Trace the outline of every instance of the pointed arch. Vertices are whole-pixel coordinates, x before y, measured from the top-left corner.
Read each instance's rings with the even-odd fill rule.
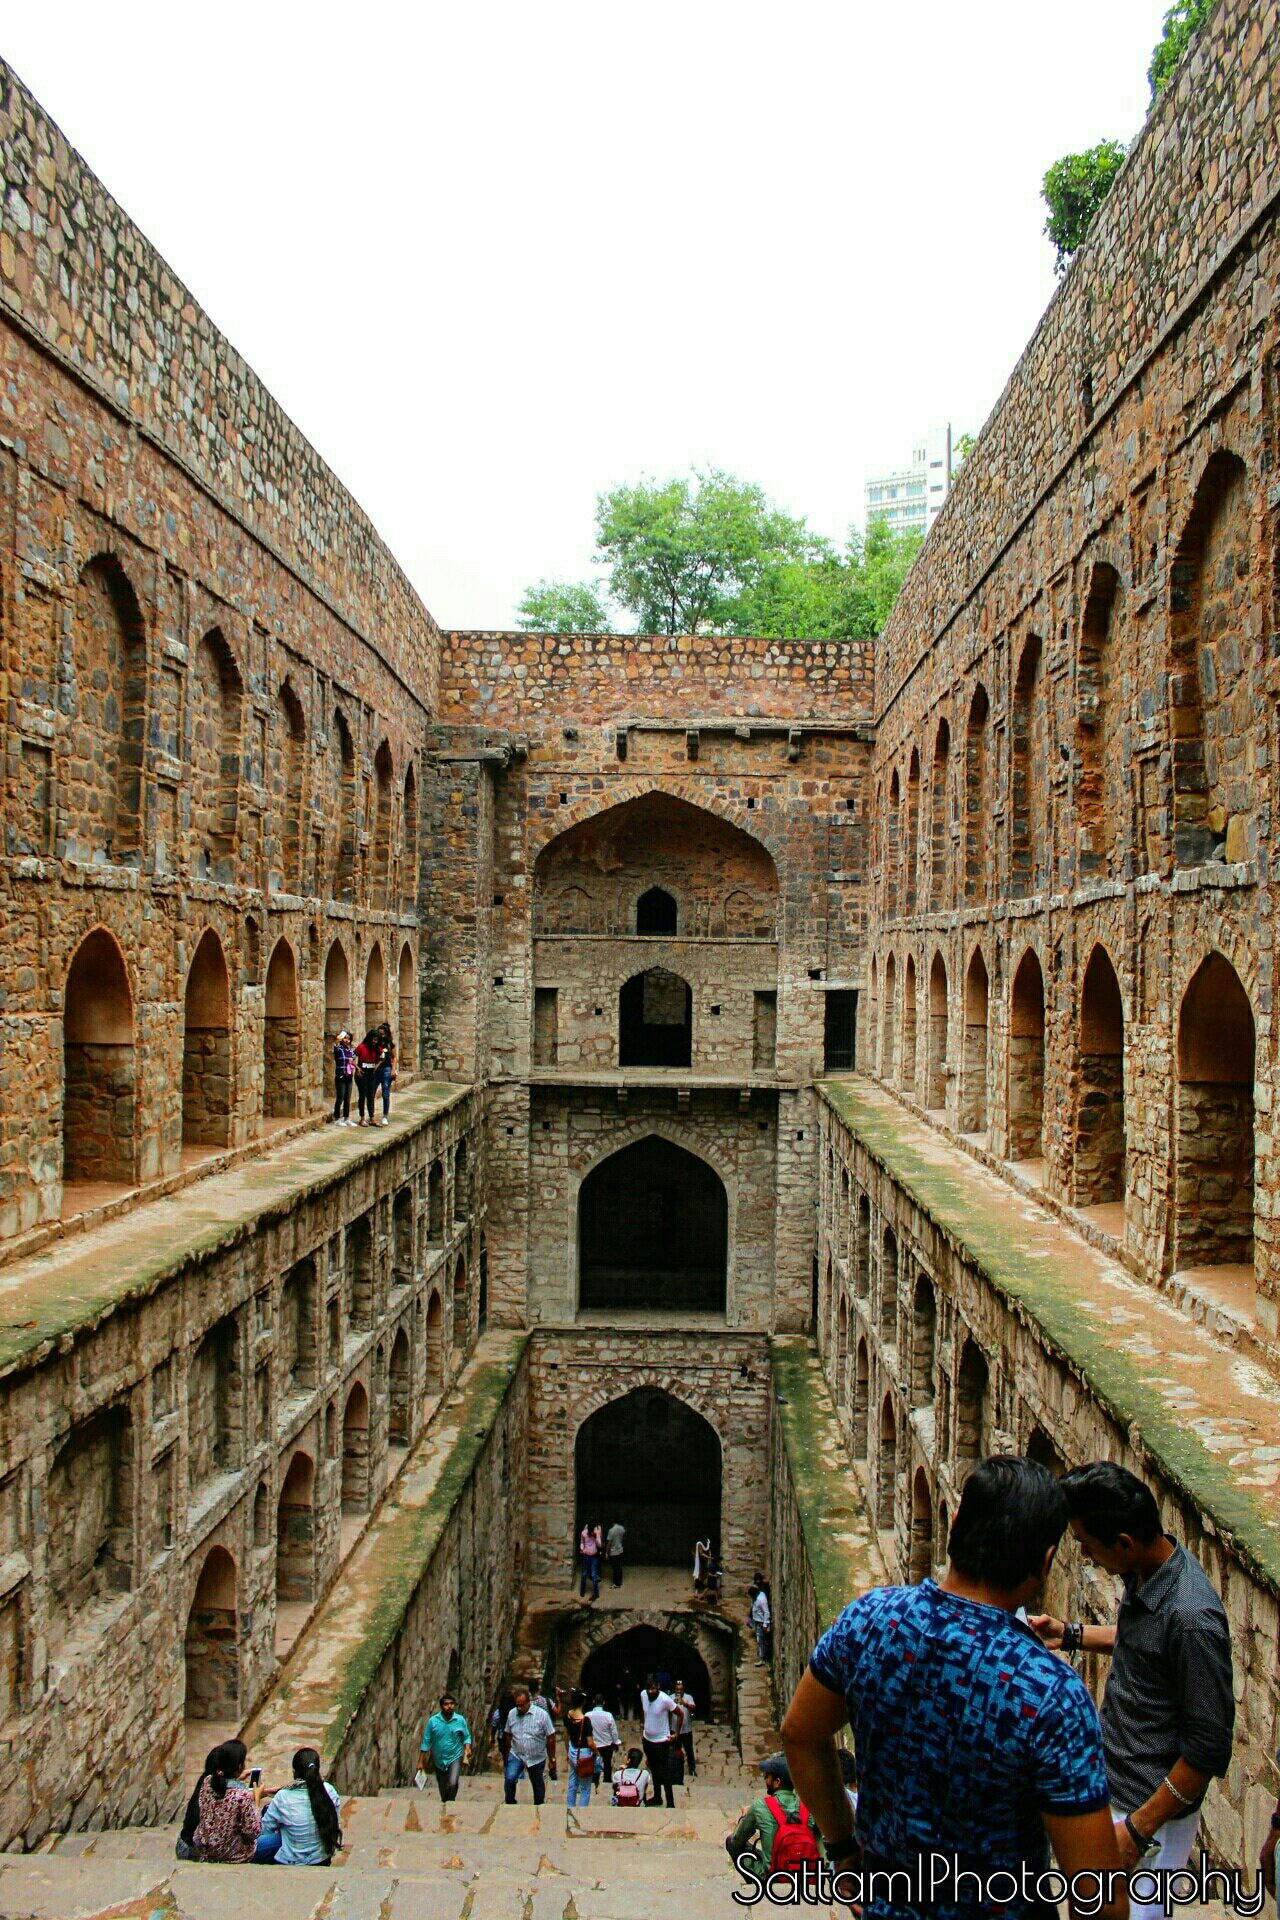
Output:
[[[402,798],[402,851],[400,865],[400,910],[405,913],[415,912],[418,904],[419,872],[419,835],[417,779],[414,765],[410,762],[405,775]]]
[[[112,934],[102,926],[89,932],[75,950],[66,977],[63,1014],[64,1064],[62,1127],[64,1185],[81,1182],[133,1183],[136,1167],[136,1066],[133,998],[124,958]]]
[[[585,1310],[623,1307],[724,1313],[726,1307],[729,1246],[728,1195],[723,1180],[707,1160],[654,1131],[598,1159],[583,1179],[578,1194],[579,1308]]]
[[[68,794],[68,850],[72,858],[136,864],[141,852],[143,759],[145,742],[146,676],[145,628],[138,598],[117,557],[99,553],[81,571],[76,597],[73,648],[77,721],[85,739],[83,801],[77,806]]]
[[[678,910],[676,898],[665,887],[651,886],[638,897],[635,913],[635,932],[639,935],[676,935],[678,928]]]
[[[335,937],[329,948],[324,970],[325,1010],[325,1049],[327,1059],[340,1031],[349,1030],[351,1016],[350,971],[346,953],[341,940]]]
[[[889,919],[897,917],[900,895],[902,787],[896,765],[890,776],[887,810],[885,817],[885,854],[886,914]]]
[[[375,910],[386,910],[391,904],[392,807],[394,786],[394,768],[389,742],[384,738],[377,748],[374,759],[374,815],[369,894]]]
[[[930,909],[937,911],[945,907],[949,900],[948,871],[947,792],[949,775],[951,738],[948,720],[944,716],[939,722],[935,737],[930,782]]]
[[[277,1511],[276,1602],[311,1602],[315,1596],[314,1462],[309,1454],[300,1450],[293,1454],[281,1486]]]
[[[901,1083],[904,1092],[914,1092],[916,1086],[918,1022],[918,981],[914,953],[908,953],[905,964],[903,996],[903,1023]]]
[[[1092,570],[1081,628],[1077,668],[1078,757],[1075,802],[1079,872],[1082,878],[1123,874],[1124,713],[1122,704],[1121,593],[1119,573],[1108,563],[1099,561]]]
[[[369,955],[365,979],[365,1003],[363,1024],[366,1031],[382,1024],[387,1019],[387,992],[386,969],[380,942],[375,941]]]
[[[886,1394],[881,1406],[879,1429],[879,1446],[876,1482],[876,1527],[882,1531],[892,1531],[895,1521],[895,1501],[897,1474],[897,1425],[891,1396]]]
[[[236,1722],[240,1710],[240,1656],[238,1623],[236,1562],[225,1548],[217,1544],[207,1553],[196,1584],[184,1636],[185,1684],[184,1717],[189,1720]]]
[[[352,901],[354,891],[356,828],[356,772],[354,743],[351,729],[342,707],[334,707],[326,760],[327,821],[329,840],[329,893],[337,901]]]
[[[1027,897],[1040,889],[1047,867],[1047,755],[1044,681],[1041,639],[1034,633],[1027,638],[1020,655],[1012,702],[1010,891],[1013,898]]]
[[[1118,978],[1107,949],[1099,943],[1092,949],[1084,974],[1081,991],[1075,1149],[1072,1159],[1073,1197],[1076,1205],[1091,1206],[1123,1201],[1125,1193],[1126,1136],[1124,1082],[1124,1014]]]
[[[199,872],[224,880],[233,880],[243,728],[243,682],[233,654],[220,628],[214,627],[204,634],[196,645],[191,684],[190,752],[191,842]]]
[[[1036,950],[1028,947],[1019,964],[1011,991],[1008,1067],[1008,1158],[1013,1161],[1039,1161],[1044,1159],[1045,1037],[1045,1000],[1043,975]]]
[[[985,687],[979,682],[972,695],[965,732],[963,873],[965,901],[972,903],[986,900],[988,888],[988,825],[990,816],[989,731],[990,701]]]
[[[658,1386],[640,1386],[611,1398],[581,1421],[574,1436],[575,1534],[585,1524],[619,1519],[626,1529],[627,1564],[684,1564],[691,1541],[706,1537],[720,1549],[723,1463],[720,1438],[713,1424],[679,1395]],[[654,1461],[663,1462],[667,1471],[655,1474]]]
[[[184,1145],[226,1146],[229,1142],[232,1101],[231,1009],[229,973],[222,942],[211,926],[201,936],[188,971],[184,1002],[184,1044],[182,1078],[182,1120]]]
[[[1174,1270],[1200,1266],[1253,1265],[1256,1137],[1255,1063],[1256,1059],[1256,1024],[1248,993],[1231,963],[1216,949],[1205,957],[1187,985],[1179,1010],[1177,1048],[1176,1176],[1174,1186]]]
[[[988,1054],[989,984],[987,968],[981,948],[975,947],[966,973],[964,1007],[964,1034],[959,1124],[962,1132],[984,1133],[988,1125]]]
[[[865,1338],[860,1336],[856,1345],[852,1421],[852,1452],[855,1459],[861,1462],[867,1462],[869,1445],[869,1404],[870,1382],[868,1347]]]
[[[410,1445],[411,1402],[410,1391],[410,1348],[407,1332],[402,1326],[396,1333],[391,1350],[388,1378],[389,1406],[389,1445],[406,1448]]]
[[[905,910],[908,916],[915,914],[917,906],[920,857],[921,819],[921,774],[919,749],[913,746],[909,761],[905,801],[906,812],[905,835]]]
[[[911,1403],[913,1407],[931,1406],[935,1399],[935,1378],[937,1303],[932,1283],[923,1271],[917,1271],[912,1301],[911,1352]]]
[[[930,1577],[932,1572],[933,1520],[933,1500],[927,1475],[923,1468],[917,1468],[912,1484],[909,1547],[908,1584],[917,1584]]]
[[[689,1067],[692,1061],[693,1013],[692,988],[681,976],[665,968],[654,967],[631,977],[621,988],[619,998],[619,1066],[647,1066]]]
[[[401,947],[397,970],[398,1008],[397,1071],[402,1083],[414,1075],[418,1061],[416,975],[411,944],[406,940]]]
[[[897,1031],[899,1010],[898,1003],[896,957],[891,951],[885,961],[885,997],[882,1044],[881,1049],[881,1074],[886,1081],[893,1082],[896,1077],[897,1059]]]
[[[299,1107],[301,1040],[296,960],[290,942],[282,937],[275,944],[267,968],[263,1048],[263,1113],[266,1118],[296,1117]]]
[[[342,1429],[342,1509],[344,1513],[362,1513],[369,1510],[371,1495],[370,1456],[370,1414],[368,1393],[362,1382],[358,1380],[351,1387],[344,1409]]]
[[[1254,803],[1252,754],[1233,750],[1233,741],[1253,739],[1254,660],[1246,642],[1250,557],[1248,478],[1243,462],[1233,453],[1220,449],[1211,456],[1199,483],[1171,568],[1170,631],[1170,677],[1175,865],[1185,866],[1223,857],[1230,820],[1238,819],[1240,847],[1232,857],[1248,857]]]
[[[946,1069],[948,1064],[949,1028],[949,987],[945,962],[941,950],[935,950],[930,969],[927,1062],[927,1074],[924,1101],[926,1107],[936,1110],[944,1109],[946,1104]]]
[[[275,700],[269,744],[268,784],[271,800],[271,820],[273,855],[270,865],[271,885],[281,891],[289,892],[302,888],[302,812],[306,738],[305,719],[302,704],[288,677],[280,684]]]

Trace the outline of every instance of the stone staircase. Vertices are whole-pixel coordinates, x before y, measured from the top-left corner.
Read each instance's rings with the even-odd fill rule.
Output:
[[[675,1789],[676,1809],[614,1809],[603,1791],[586,1808],[566,1808],[564,1772],[542,1808],[534,1808],[525,1782],[517,1806],[507,1807],[492,1772],[466,1779],[459,1800],[443,1807],[435,1790],[396,1789],[343,1803],[344,1849],[330,1868],[240,1869],[177,1863],[173,1854],[174,1831],[137,1828],[62,1836],[34,1855],[0,1855],[0,1915],[5,1920],[264,1920],[644,1920],[692,1912],[730,1916],[740,1911],[729,1896],[738,1882],[722,1845],[749,1795],[734,1744],[723,1729],[706,1728],[697,1781]]]

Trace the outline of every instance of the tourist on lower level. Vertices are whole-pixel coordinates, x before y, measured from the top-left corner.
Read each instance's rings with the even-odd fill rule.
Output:
[[[766,1665],[769,1655],[769,1637],[772,1621],[772,1617],[767,1590],[762,1586],[754,1586],[749,1590],[750,1600],[749,1621],[757,1643],[757,1665]]]
[[[1050,1844],[1062,1875],[1101,1874],[1108,1897],[1088,1909],[1096,1920],[1124,1920],[1128,1910],[1109,1798],[1099,1718],[1084,1683],[1068,1664],[1049,1654],[1017,1614],[1040,1596],[1068,1519],[1067,1496],[1046,1468],[1025,1458],[1001,1457],[980,1462],[968,1476],[951,1530],[949,1566],[944,1582],[874,1589],[847,1607],[816,1645],[784,1718],[781,1738],[795,1788],[815,1818],[833,1866],[914,1873],[930,1855],[942,1855],[941,1880],[931,1880],[933,1907],[957,1920],[979,1920],[998,1896],[1005,1920],[1039,1920],[1053,1908],[1038,1896],[1038,1876],[1049,1869]],[[848,1722],[853,1728],[859,1787],[856,1825],[842,1775],[835,1738]],[[881,1920],[893,1910],[883,1897],[864,1904],[864,1920]]]
[[[376,1029],[370,1029],[355,1049],[355,1054],[359,1116],[358,1126],[381,1124],[375,1120],[376,1097],[382,1053]]]
[[[522,1775],[527,1774],[532,1788],[534,1804],[541,1805],[545,1799],[547,1773],[553,1781],[557,1776],[555,1727],[550,1714],[542,1705],[535,1705],[527,1688],[521,1687],[515,1690],[515,1702],[509,1714],[503,1736],[504,1782],[504,1798],[508,1804],[515,1804],[517,1785]]]
[[[682,1680],[676,1679],[673,1689],[673,1697],[681,1711],[681,1720],[678,1729],[673,1729],[673,1742],[679,1747],[682,1770],[686,1770],[691,1778],[696,1778],[697,1770],[693,1734],[693,1714],[695,1703],[693,1697],[685,1691]]]
[[[602,1776],[606,1784],[611,1783],[612,1777],[613,1756],[622,1742],[615,1717],[605,1704],[604,1689],[596,1688],[594,1702],[587,1714],[591,1724],[598,1764],[598,1777]]]
[[[628,1749],[626,1765],[613,1774],[611,1804],[618,1806],[643,1806],[652,1788],[651,1775],[645,1767],[643,1751],[638,1748]]]
[[[597,1764],[593,1729],[586,1709],[584,1697],[579,1689],[572,1689],[565,1715],[565,1736],[568,1753],[567,1805],[589,1805]]]
[[[294,1754],[292,1763],[293,1781],[287,1786],[274,1791],[262,1815],[262,1829],[253,1857],[256,1864],[307,1865],[327,1865],[341,1844],[338,1794],[331,1784],[323,1780],[319,1753],[313,1748],[302,1748]]]
[[[652,1778],[653,1792],[648,1804],[655,1807],[663,1804],[664,1795],[666,1807],[675,1808],[671,1776],[671,1716],[676,1707],[674,1697],[659,1687],[656,1676],[651,1675],[640,1695],[640,1704],[643,1721],[643,1750]]]
[[[1071,1654],[1085,1651],[1112,1655],[1101,1707],[1103,1745],[1118,1847],[1124,1867],[1168,1873],[1186,1867],[1197,1832],[1202,1802],[1212,1778],[1226,1773],[1230,1763],[1235,1710],[1229,1621],[1221,1600],[1196,1559],[1162,1530],[1159,1508],[1149,1488],[1127,1469],[1113,1462],[1098,1462],[1072,1469],[1057,1481],[1069,1506],[1070,1526],[1086,1560],[1125,1581],[1117,1623],[1103,1626],[1039,1616],[1031,1622],[1046,1646]],[[1131,1920],[1158,1920],[1164,1903],[1131,1901]]]
[[[623,1578],[626,1528],[616,1520],[608,1530],[606,1538],[606,1554],[612,1574],[612,1581],[615,1588],[622,1586]]]
[[[391,1089],[397,1078],[394,1035],[389,1023],[383,1022],[377,1031],[383,1051],[378,1070],[377,1084],[382,1096],[383,1124],[387,1123],[390,1111]]]
[[[739,1873],[759,1881],[767,1879],[774,1862],[774,1847],[779,1830],[791,1823],[799,1826],[805,1837],[802,1857],[817,1859],[817,1828],[795,1791],[785,1754],[776,1753],[759,1763],[763,1778],[764,1793],[752,1799],[724,1844]]]
[[[593,1600],[599,1598],[599,1561],[603,1546],[603,1534],[599,1524],[589,1522],[584,1524],[579,1537],[579,1550],[581,1558],[580,1597],[586,1596],[587,1584],[591,1583]]]
[[[234,1739],[222,1744],[209,1755],[207,1767],[196,1791],[198,1818],[191,1841],[193,1857],[207,1863],[244,1864],[252,1859],[261,1829],[260,1792],[244,1778],[246,1751],[244,1744]]]
[[[709,1602],[718,1603],[721,1593],[722,1574],[718,1560],[713,1553],[708,1559],[705,1572],[703,1597]]]
[[[458,1712],[455,1697],[447,1692],[440,1697],[438,1711],[430,1716],[423,1734],[421,1749],[422,1767],[434,1771],[442,1801],[451,1802],[457,1797],[462,1766],[470,1764],[473,1750],[472,1736],[465,1716]]]
[[[332,1120],[336,1124],[351,1126],[350,1113],[351,1088],[356,1064],[350,1031],[343,1028],[336,1037],[333,1049],[335,1099]]]
[[[701,1594],[704,1588],[706,1567],[712,1552],[712,1543],[709,1535],[696,1540],[693,1555],[693,1586],[696,1594]]]

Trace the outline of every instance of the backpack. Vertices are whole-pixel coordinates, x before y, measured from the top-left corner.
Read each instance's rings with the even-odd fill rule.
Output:
[[[807,1861],[817,1862],[821,1857],[808,1810],[799,1802],[796,1814],[788,1813],[774,1795],[767,1795],[765,1802],[777,1823],[769,1864],[770,1872],[797,1871]]]
[[[641,1804],[640,1791],[637,1778],[626,1768],[614,1777],[614,1803],[620,1807],[637,1806]]]

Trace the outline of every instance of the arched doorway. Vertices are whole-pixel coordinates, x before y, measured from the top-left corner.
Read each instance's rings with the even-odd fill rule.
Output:
[[[299,1452],[292,1457],[281,1489],[277,1511],[277,1603],[310,1602],[314,1597],[314,1520],[313,1509],[314,1463],[307,1453]]]
[[[426,1391],[429,1396],[440,1391],[444,1382],[443,1316],[440,1294],[434,1290],[430,1294],[427,1308],[425,1334]]]
[[[417,1057],[415,1010],[415,980],[412,950],[407,942],[402,945],[398,965],[398,1023],[396,1063],[399,1079],[402,1084],[415,1072]]]
[[[266,1118],[289,1118],[297,1115],[300,1054],[300,1028],[295,957],[288,941],[281,938],[273,949],[267,971],[265,1004],[264,1047],[263,1111]]]
[[[208,1553],[198,1579],[187,1622],[185,1637],[185,1717],[193,1720],[236,1722],[239,1709],[239,1660],[236,1565],[229,1552],[216,1545]]]
[[[1256,1029],[1250,1000],[1236,972],[1221,953],[1212,952],[1193,975],[1182,1000],[1178,1024],[1174,1271],[1200,1266],[1254,1265],[1255,1065]]]
[[[619,1001],[619,1064],[623,1067],[689,1067],[692,1059],[692,990],[682,977],[663,968],[652,968],[629,979],[621,989]]]
[[[183,1145],[225,1146],[229,1140],[232,1087],[229,976],[222,943],[211,927],[202,936],[189,969],[185,995],[183,1086]]]
[[[364,1025],[366,1031],[381,1025],[387,1019],[386,992],[386,971],[380,944],[375,943],[370,954],[366,971],[365,992],[365,1014]]]
[[[728,1201],[723,1182],[706,1162],[660,1135],[649,1135],[601,1161],[581,1183],[578,1206],[579,1260],[579,1305],[582,1310],[619,1308],[664,1309],[724,1313],[727,1299]]]
[[[460,1353],[467,1346],[469,1331],[467,1268],[465,1258],[460,1255],[455,1265],[452,1298],[453,1344],[455,1351]]]
[[[1008,1064],[1008,1158],[1012,1161],[1042,1161],[1044,1154],[1045,1031],[1044,981],[1039,960],[1034,950],[1028,949],[1019,964],[1012,991]]]
[[[82,1182],[132,1183],[135,1175],[135,1060],[132,997],[123,957],[112,935],[100,927],[87,935],[75,952],[66,980],[64,1019],[63,1184]]]
[[[637,935],[673,935],[677,934],[678,916],[677,901],[665,888],[654,886],[642,893],[637,902],[635,928]]]
[[[717,1550],[720,1546],[721,1502],[721,1447],[714,1427],[682,1401],[658,1388],[638,1388],[600,1409],[581,1424],[575,1442],[575,1540],[584,1523],[597,1521],[606,1529],[619,1519],[626,1528],[626,1557],[630,1564],[691,1565],[695,1540],[708,1536]]]
[[[925,1106],[933,1110],[943,1110],[946,1103],[946,1069],[948,1061],[949,1027],[949,993],[946,967],[941,952],[935,952],[929,974],[929,1015]]]
[[[410,1440],[410,1350],[406,1331],[402,1328],[397,1331],[391,1352],[389,1367],[389,1441],[392,1446],[408,1447]]]
[[[339,1031],[349,1029],[351,1013],[350,1004],[350,974],[347,958],[341,942],[335,939],[331,945],[326,958],[324,976],[325,998],[325,1067],[327,1071],[331,1063],[332,1048]]]
[[[910,1533],[909,1584],[917,1584],[930,1577],[932,1569],[933,1525],[933,1504],[927,1477],[923,1468],[918,1468],[913,1479]]]
[[[876,1485],[876,1527],[883,1532],[894,1528],[897,1470],[897,1425],[891,1399],[887,1395],[882,1404],[880,1420],[880,1438]]]
[[[377,749],[374,762],[375,801],[374,836],[372,852],[372,883],[368,890],[375,909],[386,909],[390,904],[392,798],[394,783],[393,760],[388,742],[384,739]]]
[[[970,961],[965,982],[964,1021],[960,1126],[962,1132],[980,1133],[986,1131],[988,1124],[987,1067],[989,982],[985,961],[981,949],[975,949]]]
[[[712,1718],[714,1694],[708,1666],[689,1640],[650,1624],[639,1624],[613,1636],[586,1656],[578,1683],[591,1702],[600,1697],[619,1720],[639,1717],[639,1695],[650,1673],[658,1676],[669,1686],[679,1679],[694,1703],[695,1733],[697,1721]]]
[[[1072,1162],[1073,1196],[1076,1204],[1085,1207],[1124,1202],[1126,1139],[1124,1089],[1124,1019],[1119,983],[1108,952],[1100,945],[1093,948],[1085,971],[1081,999],[1075,1151]]]
[[[903,1031],[901,1065],[901,1084],[904,1091],[910,1093],[916,1089],[917,1048],[918,994],[917,972],[914,955],[909,954],[905,962],[903,1001]]]
[[[370,1503],[369,1468],[369,1399],[363,1384],[357,1380],[352,1388],[344,1408],[342,1435],[342,1507],[344,1513],[362,1513],[367,1511]]]

